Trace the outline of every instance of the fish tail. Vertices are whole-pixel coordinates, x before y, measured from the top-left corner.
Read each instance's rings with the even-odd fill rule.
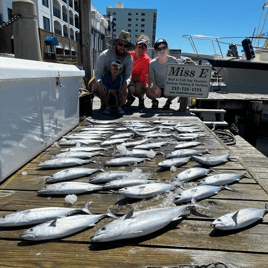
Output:
[[[223,188],[221,189],[225,189],[230,191],[237,192],[237,190],[231,188],[226,185],[221,187]]]
[[[268,204],[265,204],[265,214],[268,213]]]
[[[243,176],[250,179],[254,179],[254,178],[249,176],[249,175],[246,174],[248,173],[244,173]]]
[[[82,210],[84,212],[91,215],[93,214],[88,210],[90,209],[88,209],[92,202],[88,202],[84,207]]]
[[[192,209],[193,207],[197,207],[205,209],[211,209],[209,207],[201,205],[194,199],[194,196],[191,200]]]
[[[111,211],[111,208],[109,207],[106,214],[105,215],[109,217],[115,218],[119,218]]]

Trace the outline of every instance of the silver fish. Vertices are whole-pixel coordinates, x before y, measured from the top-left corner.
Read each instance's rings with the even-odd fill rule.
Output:
[[[79,142],[79,144],[84,145],[95,144],[104,142],[102,140],[98,140],[84,139],[76,139],[78,140],[73,140],[61,141],[59,144],[59,145],[64,146],[76,146]]]
[[[105,154],[98,152],[87,152],[80,151],[76,152],[65,152],[57,154],[51,157],[50,159],[67,158],[78,158],[82,159],[89,158],[96,156],[105,156]]]
[[[73,214],[73,213],[82,211],[88,214],[92,214],[91,213],[88,209],[90,203],[91,202],[87,203],[83,209],[76,208],[54,207],[37,208],[21,211],[17,211],[17,212],[0,217],[0,226],[3,227],[9,227],[22,226],[36,224],[44,222],[65,216],[67,216]]]
[[[101,136],[100,135],[100,134],[91,135],[89,134],[79,134],[81,135],[75,134],[77,135],[66,135],[61,138],[64,138],[68,140],[86,139],[105,139],[105,137]]]
[[[103,135],[111,134],[114,132],[110,130],[97,130],[85,129],[87,130],[81,130],[79,133],[82,135],[95,134],[99,134],[100,132],[101,131],[102,136]]]
[[[129,130],[125,127],[120,127],[122,128],[116,128],[115,131],[122,132],[120,131],[125,131]]]
[[[110,139],[118,139],[125,138],[129,138],[135,135],[132,133],[123,133],[121,134],[117,134],[110,137]]]
[[[101,146],[106,146],[111,145],[120,144],[130,139],[128,138],[123,138],[121,139],[114,139],[105,141],[101,143]]]
[[[122,158],[117,158],[106,161],[105,166],[118,166],[131,165],[139,163],[148,160],[146,161],[151,161],[151,159],[149,158],[145,158],[129,157],[120,157]]]
[[[156,143],[151,143],[140,145],[134,147],[134,149],[152,149],[159,148],[165,145],[169,144],[169,142],[154,142]]]
[[[202,144],[204,143],[195,141],[191,141],[189,142],[185,142],[177,144],[174,148],[177,149],[183,149],[187,148],[194,147],[201,145],[204,145]]]
[[[153,131],[159,129],[159,127],[151,127],[147,128],[135,128],[135,131],[142,132],[146,132]]]
[[[105,217],[105,214],[98,215],[78,215],[56,219],[40,224],[29,229],[24,232],[20,235],[20,239],[32,241],[48,240],[53,239],[57,239],[63,237],[68,236],[83,230],[89,227],[92,227],[103,218]]]
[[[168,191],[169,191],[176,187],[175,186],[171,184],[159,183],[152,183],[148,184],[144,184],[136,186],[127,187],[119,189],[118,192],[120,194],[126,197],[131,198],[139,199],[150,198],[157,195],[161,194]]]
[[[103,125],[109,124],[107,125],[112,124],[116,122],[112,120],[107,121],[109,120],[105,121],[103,120],[99,121],[87,118],[86,119],[87,121],[93,124],[97,124],[98,126],[98,124]]]
[[[219,174],[218,174],[211,176],[209,176],[202,180],[201,180],[199,184],[204,185],[212,185],[217,186],[226,185],[238,181],[244,177],[253,179],[246,174],[248,173],[241,174],[223,173]]]
[[[201,132],[205,130],[198,127],[174,127],[175,130],[180,133],[186,133]]]
[[[100,186],[88,183],[80,182],[58,182],[60,183],[56,183],[42,187],[41,189],[37,191],[39,194],[48,195],[61,195],[74,194],[78,194],[85,193],[102,189],[102,186]]]
[[[169,207],[146,210],[134,213],[134,210],[131,210],[128,214],[113,221],[97,231],[91,238],[91,242],[106,242],[139,237],[147,235],[157,231],[165,227],[172,222],[181,219],[180,215],[187,210],[201,205],[195,204],[189,204],[189,205],[174,207]]]
[[[184,157],[182,158],[175,158],[167,160],[161,161],[163,162],[158,163],[158,166],[161,167],[169,168],[173,166],[177,167],[185,164],[189,162],[190,158],[191,157]]]
[[[213,171],[212,169],[208,169],[199,167],[192,167],[194,168],[189,168],[177,174],[172,180],[172,181],[181,182],[188,182],[204,176],[205,176],[212,171]]]
[[[152,131],[148,133],[141,133],[132,128],[127,127],[129,128],[128,129],[132,131],[135,135],[142,137],[146,137],[146,138],[150,136],[150,137],[157,133],[158,134],[160,134],[156,131]]]
[[[180,122],[174,126],[177,127],[192,127],[197,125],[193,123],[183,122]]]
[[[109,172],[104,172],[99,174],[91,179],[90,180],[89,182],[92,183],[105,183],[114,180],[125,178],[131,176],[132,172],[120,171],[107,171]]]
[[[228,159],[231,155],[231,154],[229,151],[228,154],[224,155],[208,157],[192,156],[192,160],[193,160],[201,164],[208,166],[214,166],[219,164],[223,162]]]
[[[54,159],[41,162],[37,164],[37,168],[38,167],[46,169],[53,168],[57,168],[70,167],[80,165],[91,163],[96,163],[96,161],[86,160],[81,159],[77,158],[60,158],[58,159]]]
[[[210,152],[208,149],[204,150],[185,149],[180,149],[182,150],[177,150],[170,153],[166,155],[167,160],[168,159],[173,158],[184,157],[198,155],[203,155],[207,153],[211,153]]]
[[[87,131],[102,131],[100,132],[105,131],[110,131],[115,129],[115,127],[104,127],[106,128],[102,127],[87,127],[79,130],[82,132]]]
[[[103,190],[108,189],[116,189],[133,186],[150,183],[153,181],[151,180],[149,180],[137,178],[123,178],[125,179],[120,179],[111,181],[107,183],[103,186]]]
[[[245,208],[232,212],[227,213],[213,221],[211,225],[212,228],[214,228],[222,230],[232,230],[246,227],[254,223],[263,218],[266,213],[268,213],[268,206],[266,203],[265,205],[265,209],[249,208]]]
[[[131,142],[125,142],[127,143],[124,142],[123,144],[126,148],[131,147],[137,146],[142,144],[148,141],[148,139],[143,139],[143,140]]]
[[[100,151],[107,150],[106,148],[100,147],[92,147],[84,146],[80,146],[80,147],[64,148],[59,151],[62,152],[71,152],[82,151],[87,152]]]
[[[178,204],[190,201],[193,197],[196,200],[201,200],[216,194],[220,191],[224,189],[228,190],[233,191],[233,190],[226,186],[215,186],[205,185],[201,185],[188,189],[184,190],[177,195],[175,197],[175,204]]]
[[[63,181],[71,180],[86,176],[90,175],[99,171],[104,171],[103,169],[99,169],[83,168],[74,168],[70,169],[67,169],[57,172],[51,176],[46,178],[46,183],[58,182]]]
[[[200,134],[195,134],[187,133],[189,134],[184,134],[174,135],[173,133],[172,137],[177,140],[180,141],[188,141],[193,140],[200,137]]]
[[[118,152],[115,156],[116,157],[122,157],[126,156],[131,157],[139,157],[144,158],[149,156],[147,155],[151,153],[151,151],[150,150],[134,149],[132,151],[128,151],[128,150]],[[162,155],[165,153],[161,152],[152,152],[155,153],[156,155],[158,154],[162,154]]]
[[[176,126],[178,123],[178,121],[172,120],[166,120],[161,123],[163,126]]]

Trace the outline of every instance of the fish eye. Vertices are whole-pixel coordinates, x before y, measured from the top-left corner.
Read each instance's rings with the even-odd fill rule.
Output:
[[[2,219],[5,219],[6,216],[4,216],[6,215],[2,216]]]
[[[105,229],[106,231],[106,227],[104,227],[100,229],[104,231]]]

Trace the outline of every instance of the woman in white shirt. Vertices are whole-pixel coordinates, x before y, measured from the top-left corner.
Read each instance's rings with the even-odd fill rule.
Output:
[[[152,100],[152,109],[158,109],[158,102],[157,98],[164,97],[164,89],[166,76],[166,72],[167,64],[173,63],[180,63],[175,57],[168,55],[169,48],[167,43],[165,39],[158,39],[155,43],[154,48],[159,56],[152,60],[149,65],[149,86],[146,91],[147,97]],[[167,110],[169,109],[173,99],[176,99],[173,97],[168,97],[166,103],[163,107],[163,109]]]

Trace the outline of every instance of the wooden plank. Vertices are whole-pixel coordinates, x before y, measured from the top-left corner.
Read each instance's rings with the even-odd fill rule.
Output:
[[[193,265],[196,267],[207,266],[214,264],[220,265],[225,264],[229,267],[235,267],[233,266],[258,268],[263,267],[267,259],[267,254],[256,254],[239,252],[219,251],[209,250],[201,251],[192,249],[156,248],[150,248],[133,244],[119,243],[101,244],[67,243],[54,242],[42,243],[32,243],[13,241],[2,241],[0,243],[1,253],[1,265],[5,267],[11,266],[22,267],[35,267],[39,266],[46,267],[93,267],[123,267],[127,268],[142,267],[157,267],[170,266],[174,267],[178,266]]]

